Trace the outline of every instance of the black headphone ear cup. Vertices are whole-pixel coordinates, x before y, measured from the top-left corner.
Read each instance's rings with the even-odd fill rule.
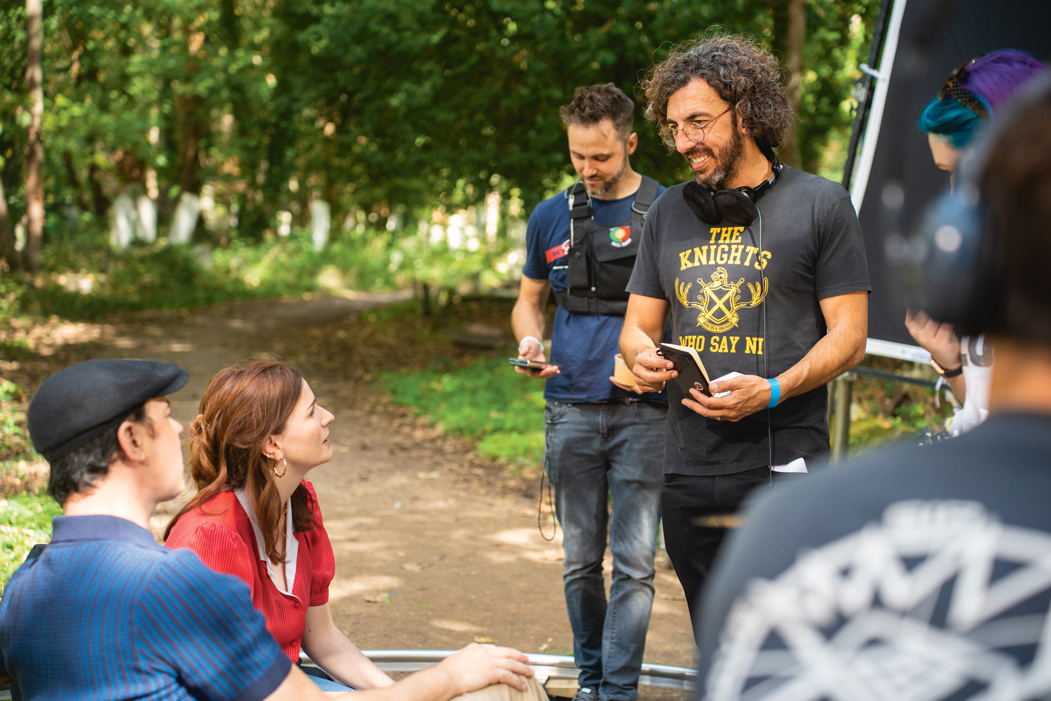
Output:
[[[722,219],[711,193],[697,182],[692,180],[683,186],[682,192],[683,198],[695,215],[704,222],[710,224],[718,223]]]
[[[920,226],[919,236],[909,244],[907,265],[912,269],[906,278],[909,284],[907,299],[910,308],[922,310],[938,321],[955,325],[959,335],[969,335],[992,330],[998,316],[998,292],[996,284],[997,255],[994,238],[989,233],[989,226],[972,185],[964,185],[962,193],[944,195],[929,207]]]
[[[736,190],[723,190],[715,193],[713,199],[719,212],[733,223],[743,226],[749,226],[758,216],[758,209],[750,197],[743,192]]]

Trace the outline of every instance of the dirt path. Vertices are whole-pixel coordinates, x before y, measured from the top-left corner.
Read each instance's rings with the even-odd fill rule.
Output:
[[[538,534],[536,501],[499,480],[500,469],[475,457],[469,443],[446,437],[384,404],[379,396],[298,356],[319,401],[336,415],[331,434],[335,452],[333,460],[308,475],[316,487],[338,564],[330,600],[336,622],[362,649],[451,649],[478,639],[513,646],[527,652],[571,654],[572,639],[562,597],[560,537],[549,543]],[[90,343],[76,345],[77,360],[108,355],[175,361],[191,372],[188,386],[173,397],[173,414],[187,426],[194,416],[208,378],[223,366],[266,351],[293,358],[304,333],[320,323],[393,301],[393,295],[363,295],[353,298],[238,303],[165,319],[158,316],[105,327]],[[694,662],[685,600],[673,572],[662,566],[658,571],[652,621],[647,641],[646,662],[688,666]],[[642,699],[684,699],[680,693],[647,688]],[[169,503],[154,518],[154,526],[162,528],[174,509]]]

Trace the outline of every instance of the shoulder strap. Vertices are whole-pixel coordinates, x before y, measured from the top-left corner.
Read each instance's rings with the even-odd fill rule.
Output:
[[[631,221],[641,226],[645,221],[650,207],[656,198],[659,188],[659,183],[651,178],[643,175],[641,183],[632,206],[632,210]]]
[[[569,206],[570,222],[570,243],[571,247],[576,246],[575,233],[575,225],[578,220],[587,219],[592,219],[592,213],[591,200],[585,185],[582,181],[577,181],[567,192],[567,197]]]
[[[567,192],[567,198],[569,201],[569,207],[571,219],[591,218],[592,214],[591,200],[585,185],[582,181],[577,181]]]

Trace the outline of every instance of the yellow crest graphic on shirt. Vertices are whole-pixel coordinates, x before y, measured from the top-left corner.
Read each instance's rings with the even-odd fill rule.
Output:
[[[748,284],[752,300],[743,304],[741,300],[740,288],[745,282],[745,277],[731,284],[726,268],[718,267],[711,275],[711,281],[705,282],[703,278],[696,279],[700,286],[694,302],[690,300],[689,293],[692,283],[682,283],[676,279],[676,295],[680,303],[687,307],[699,310],[697,324],[712,333],[722,333],[736,326],[739,322],[738,310],[751,308],[760,304],[768,293],[770,281],[764,276],[761,283]]]

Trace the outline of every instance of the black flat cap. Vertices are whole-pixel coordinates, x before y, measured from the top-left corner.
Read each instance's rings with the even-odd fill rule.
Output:
[[[173,363],[143,360],[98,359],[79,363],[60,371],[43,382],[34,396],[27,411],[27,424],[34,447],[49,463],[61,458],[118,425],[147,400],[172,393],[185,386],[189,373]]]

